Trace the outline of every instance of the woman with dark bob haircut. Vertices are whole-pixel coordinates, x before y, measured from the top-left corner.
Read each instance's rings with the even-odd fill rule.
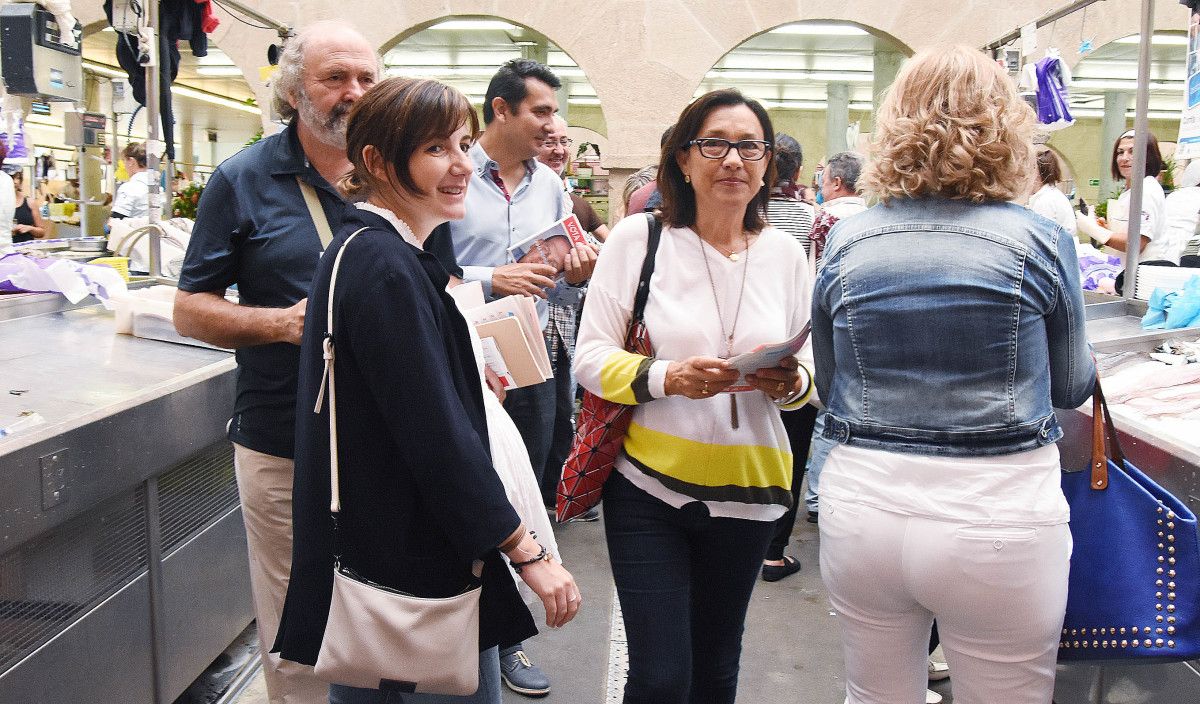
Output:
[[[347,126],[348,157],[353,169],[339,185],[353,203],[341,229],[321,259],[309,298],[301,349],[294,500],[294,554],[291,578],[276,647],[284,658],[307,664],[316,663],[329,613],[336,538],[330,516],[329,404],[320,401],[324,376],[323,341],[335,339],[341,510],[337,522],[340,563],[371,582],[421,597],[451,597],[474,583],[473,562],[483,561],[480,624],[480,686],[475,695],[459,698],[404,694],[331,685],[331,704],[446,701],[497,704],[501,701],[497,647],[516,643],[537,632],[501,554],[513,562],[528,562],[544,552],[511,505],[491,460],[482,386],[468,326],[447,291],[448,273],[421,245],[437,224],[462,217],[472,164],[467,153],[479,124],[464,95],[436,81],[395,78],[380,82],[354,104]],[[572,577],[554,560],[531,561],[519,574],[545,604],[548,626],[558,627],[573,619],[581,599]],[[326,330],[331,272],[339,254],[341,259],[332,307],[335,330]]]
[[[1078,215],[1078,228],[1080,232],[1102,244],[1123,252],[1128,252],[1129,201],[1134,180],[1141,178],[1143,185],[1142,214],[1140,231],[1142,263],[1167,258],[1160,256],[1166,233],[1165,194],[1157,178],[1164,165],[1157,139],[1153,133],[1147,134],[1146,154],[1144,174],[1133,174],[1135,132],[1129,129],[1114,142],[1109,171],[1113,179],[1124,184],[1125,189],[1118,197],[1115,208],[1108,212],[1106,221],[1099,221],[1093,216]]]
[[[624,350],[639,278],[653,227],[645,214],[630,215],[615,226],[593,274],[578,340],[575,372],[582,386],[610,400],[635,406],[621,457],[604,488],[605,527],[611,564],[628,636],[629,670],[624,699],[627,704],[732,703],[735,698],[745,614],[775,523],[791,505],[792,456],[779,412],[804,406],[811,388],[811,373],[792,357],[740,380],[724,359],[797,335],[808,321],[810,283],[804,249],[791,235],[766,225],[764,215],[773,179],[773,127],[762,105],[731,89],[700,96],[683,112],[663,150],[657,178],[662,195],[661,235],[643,317],[655,355],[647,358]]]
[[[836,442],[820,474],[820,563],[842,635],[848,704],[892,704],[922,701],[928,678],[927,643],[934,618],[954,681],[955,700],[1012,704],[1048,704],[1052,697],[1059,637],[1065,612],[1071,540],[1056,443],[1063,435],[1053,409],[1077,407],[1090,396],[1096,374],[1086,337],[1075,241],[1061,227],[1010,201],[1024,189],[1033,156],[1034,115],[998,64],[973,47],[959,46],[922,50],[904,66],[879,109],[865,183],[881,203],[832,227],[813,295],[813,337],[818,391],[827,408],[824,436]]]

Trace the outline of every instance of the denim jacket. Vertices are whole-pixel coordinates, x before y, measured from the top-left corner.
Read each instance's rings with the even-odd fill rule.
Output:
[[[938,198],[894,200],[838,222],[831,233],[813,297],[812,332],[818,390],[829,411],[824,437],[843,443],[905,453],[956,456],[1000,455],[1023,451],[1054,443],[1063,436],[1052,407],[1075,408],[1090,396],[1096,369],[1085,334],[1085,320],[1075,242],[1061,227],[1021,206],[1003,202],[974,203]]]

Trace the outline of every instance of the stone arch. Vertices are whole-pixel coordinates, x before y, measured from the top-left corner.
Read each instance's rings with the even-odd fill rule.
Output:
[[[541,35],[574,61],[596,93],[602,115],[607,119],[604,97],[589,73],[586,67],[582,65],[574,54],[560,43],[557,38],[535,25],[503,15],[492,13],[475,13],[470,15],[454,14],[444,14],[408,27],[395,36],[379,45],[379,54],[383,56],[410,38],[446,20],[461,19],[477,19],[498,20],[512,24]]]

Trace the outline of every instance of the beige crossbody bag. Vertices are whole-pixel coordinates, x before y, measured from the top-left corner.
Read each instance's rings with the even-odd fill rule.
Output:
[[[478,634],[480,589],[478,585],[450,598],[420,598],[370,582],[341,563],[341,544],[337,534],[340,505],[334,337],[334,290],[343,253],[362,228],[350,236],[336,255],[328,293],[327,334],[323,342],[324,375],[313,413],[320,413],[327,389],[329,406],[331,512],[334,520],[334,582],[327,624],[315,668],[316,675],[326,681],[354,687],[411,693],[469,696],[478,690],[479,662]],[[474,562],[476,580],[481,576],[482,562]]]

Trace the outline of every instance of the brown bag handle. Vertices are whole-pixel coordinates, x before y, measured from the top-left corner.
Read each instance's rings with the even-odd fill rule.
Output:
[[[1108,472],[1106,448],[1106,441],[1114,463],[1119,467],[1123,467],[1125,463],[1124,455],[1120,447],[1113,421],[1097,374],[1093,395],[1091,488],[1095,490],[1105,490],[1108,485]]]

